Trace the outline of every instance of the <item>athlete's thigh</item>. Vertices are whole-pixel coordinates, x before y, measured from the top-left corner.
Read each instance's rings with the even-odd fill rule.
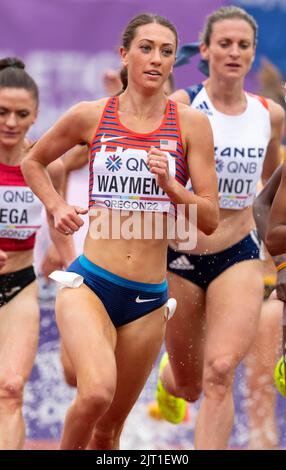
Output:
[[[35,281],[26,287],[5,305],[0,308],[0,369],[13,372],[21,376],[25,381],[29,377],[35,357],[37,349],[39,333],[39,307],[37,297],[38,291],[37,282]]]
[[[72,365],[77,379],[78,387],[80,387],[82,382],[87,383],[90,378],[94,379],[95,375],[97,376],[99,381],[108,374],[110,368],[115,374],[115,365],[114,352],[116,341],[116,331],[101,301],[88,287],[84,285],[74,289],[65,288],[59,291],[56,300],[56,316],[63,346]]]
[[[188,372],[188,377],[192,374],[200,374],[202,370],[205,327],[205,292],[198,286],[185,279],[182,278],[175,274],[168,272],[168,281],[170,297],[174,297],[177,301],[177,308],[174,316],[167,322],[166,335],[166,345],[171,365],[176,381],[184,380]]]
[[[207,359],[229,355],[233,356],[234,360],[238,362],[244,356],[254,340],[257,331],[263,298],[263,279],[261,262],[257,260],[239,262],[225,271],[210,284],[207,293],[207,330],[205,354]]]
[[[166,321],[164,315],[166,308],[165,306],[118,329],[118,336],[116,350],[117,376],[117,384],[115,396],[111,406],[104,417],[97,423],[96,429],[104,431],[110,423],[117,423],[122,424],[136,401],[145,384],[158,356],[164,337]]]

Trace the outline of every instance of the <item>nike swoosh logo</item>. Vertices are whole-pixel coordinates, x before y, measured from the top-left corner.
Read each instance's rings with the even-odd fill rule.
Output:
[[[159,300],[159,298],[149,299],[140,299],[138,295],[135,301],[137,303],[151,302],[152,301]]]
[[[101,140],[102,144],[103,143],[110,141],[126,138],[128,136],[121,136],[107,137],[106,139],[105,135],[102,135]]]

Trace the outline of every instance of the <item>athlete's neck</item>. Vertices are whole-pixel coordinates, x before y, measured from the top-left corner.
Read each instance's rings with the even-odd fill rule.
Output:
[[[211,101],[217,110],[223,113],[233,115],[240,114],[244,112],[247,106],[247,102],[244,90],[243,89],[243,82],[236,80],[227,81],[222,79],[212,77],[208,79],[204,82],[204,86]]]
[[[147,97],[133,90],[131,94],[127,89],[119,98],[119,112],[122,113],[134,116],[137,120],[144,120],[153,119],[160,116],[164,115],[168,99],[166,95],[163,92],[154,94]]]
[[[20,142],[20,143],[13,147],[9,147],[1,145],[0,146],[0,162],[7,165],[15,166],[20,165],[21,162],[23,157],[23,142]]]

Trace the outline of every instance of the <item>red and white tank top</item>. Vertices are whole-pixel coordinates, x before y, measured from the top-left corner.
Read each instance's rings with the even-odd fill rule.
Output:
[[[42,203],[33,193],[26,183],[22,174],[20,166],[12,166],[0,163],[0,248],[5,251],[16,251],[32,249],[35,243],[35,238],[36,232],[41,224],[41,217]]]
[[[120,121],[118,115],[118,97],[112,97],[107,102],[91,145],[89,197],[89,208],[102,207],[118,210],[164,212],[173,212],[174,208],[168,196],[156,183],[156,179],[147,166],[147,155],[151,145],[167,153],[170,174],[185,187],[188,179],[188,174],[178,119],[177,104],[169,99],[161,126],[151,133],[143,134],[135,132],[125,127]]]

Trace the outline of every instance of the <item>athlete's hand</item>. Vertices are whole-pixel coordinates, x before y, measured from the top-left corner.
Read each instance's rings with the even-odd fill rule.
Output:
[[[0,270],[5,266],[7,259],[7,255],[4,251],[0,249]]]
[[[79,229],[84,223],[82,219],[78,214],[87,214],[88,210],[78,206],[72,206],[65,203],[62,203],[59,207],[54,210],[52,214],[54,221],[54,225],[57,230],[61,233],[67,235],[71,235],[75,232],[79,230]]]
[[[151,173],[153,173],[156,177],[157,183],[165,192],[173,179],[170,174],[169,171],[168,157],[167,157],[166,153],[154,147],[151,147],[148,153],[147,159],[147,163],[149,167]]]

